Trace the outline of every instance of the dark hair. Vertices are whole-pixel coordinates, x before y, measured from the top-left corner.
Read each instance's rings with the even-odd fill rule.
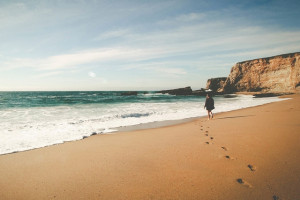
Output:
[[[208,97],[210,97],[211,99],[212,95],[211,93],[207,93]]]

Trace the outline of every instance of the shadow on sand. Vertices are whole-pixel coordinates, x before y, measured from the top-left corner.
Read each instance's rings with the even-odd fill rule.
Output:
[[[256,116],[254,115],[246,115],[242,116],[237,116],[227,117],[219,118],[215,118],[215,120],[223,119],[227,119],[238,118],[247,117]]]

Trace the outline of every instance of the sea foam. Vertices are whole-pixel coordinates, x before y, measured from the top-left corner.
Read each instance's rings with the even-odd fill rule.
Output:
[[[138,97],[125,97],[124,103],[120,100],[116,103],[113,101],[106,103],[66,104],[55,106],[36,106],[10,107],[0,109],[0,115],[1,119],[0,124],[1,128],[0,133],[0,154],[3,154],[43,147],[68,141],[79,140],[95,134],[105,134],[117,131],[120,127],[137,125],[146,123],[170,120],[178,120],[195,117],[205,116],[207,112],[203,109],[205,98],[181,97],[178,98],[161,94],[143,94]],[[229,111],[284,100],[275,97],[269,98],[254,98],[248,95],[239,95],[234,98],[214,97],[215,101],[215,108],[214,113]],[[74,102],[71,95],[65,98],[71,98],[69,101]],[[50,100],[58,97],[56,96],[49,96]],[[94,96],[98,94],[96,94],[89,94]],[[147,100],[151,97],[151,101]],[[93,102],[90,98],[89,102]],[[123,98],[118,96],[117,98]]]

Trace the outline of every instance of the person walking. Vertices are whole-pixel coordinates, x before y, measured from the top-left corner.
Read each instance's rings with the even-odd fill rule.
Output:
[[[208,120],[212,119],[213,118],[213,114],[212,111],[215,107],[214,106],[214,98],[213,100],[212,95],[211,93],[207,93],[206,98],[205,104],[204,107],[205,110],[205,107],[208,113]]]

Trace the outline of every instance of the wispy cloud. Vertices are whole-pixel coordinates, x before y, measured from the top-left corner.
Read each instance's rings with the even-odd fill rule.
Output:
[[[127,35],[132,33],[127,29],[119,29],[117,30],[116,30],[105,32],[101,34],[94,38],[94,40],[100,40],[113,39],[122,37],[127,36],[129,36]]]
[[[73,69],[83,65],[94,63],[110,64],[121,67],[126,63],[144,70],[153,70],[159,72],[165,72],[171,74],[187,74],[186,70],[180,67],[174,67],[174,62],[169,62],[168,66],[161,62],[159,66],[152,60],[159,59],[170,59],[172,57],[179,62],[178,55],[182,59],[187,56],[194,55],[191,59],[184,61],[186,65],[190,65],[196,62],[199,56],[205,62],[214,60],[215,68],[219,61],[214,59],[225,57],[259,56],[263,55],[268,56],[276,54],[284,53],[283,51],[297,50],[300,43],[300,31],[267,30],[262,27],[243,27],[232,30],[224,25],[220,27],[216,27],[217,25],[202,25],[190,25],[172,30],[156,32],[151,34],[142,34],[132,33],[127,30],[122,30],[110,33],[105,33],[106,37],[128,34],[135,34],[135,37],[122,44],[116,47],[88,49],[71,53],[57,55],[39,59],[25,58],[4,59],[0,64],[0,68],[12,68],[29,67],[38,70],[48,70]],[[222,34],[217,34],[213,32],[217,29],[223,29]],[[209,35],[215,35],[215,37],[209,37]],[[148,62],[147,66],[142,63]]]
[[[98,61],[108,60],[113,58],[117,56],[121,56],[123,52],[119,49],[91,49],[78,52],[47,57],[48,58],[30,59],[16,58],[9,61],[4,62],[1,67],[12,68],[28,67],[33,68],[40,70],[51,70],[71,68],[75,68],[81,65]]]
[[[251,59],[296,51],[300,51],[300,30],[295,17],[299,12],[290,5],[279,13],[273,13],[274,8],[281,10],[278,1],[261,4],[252,1],[236,3],[209,1],[179,1],[175,0],[143,2],[139,1],[92,1],[78,0],[71,4],[66,0],[53,3],[53,1],[27,1],[15,1],[7,3],[0,3],[0,36],[3,41],[0,45],[1,56],[0,63],[0,77],[19,71],[25,74],[35,74],[41,80],[45,77],[67,76],[71,79],[81,79],[90,83],[96,81],[103,84],[109,80],[106,76],[120,80],[131,77],[133,71],[138,71],[141,76],[147,76],[152,81],[160,78],[166,82],[170,80],[183,80],[189,84],[191,77],[198,76],[193,83],[198,84],[200,78],[204,80],[218,74],[226,76],[234,63],[246,59]]]
[[[62,74],[64,72],[62,71],[49,71],[51,72],[42,73],[35,76],[35,78],[43,78],[48,77],[55,76],[59,74]]]
[[[205,16],[205,14],[203,13],[197,13],[193,12],[193,13],[184,14],[177,17],[176,18],[177,22],[178,21],[186,22],[199,20],[204,18]]]
[[[167,76],[177,77],[179,76],[186,75],[187,73],[187,72],[184,68],[180,67],[176,67],[171,63],[173,62],[149,62],[145,63],[141,63],[132,65],[131,64],[127,65],[123,65],[122,68],[124,70],[133,70],[131,69],[138,70],[145,70],[150,72],[154,72],[160,75]]]
[[[194,23],[200,21],[198,20],[203,20],[206,16],[206,14],[204,13],[199,13],[193,12],[191,13],[190,13],[179,15],[175,17],[170,18],[161,20],[157,22],[158,25],[163,26],[181,26],[187,23]]]

